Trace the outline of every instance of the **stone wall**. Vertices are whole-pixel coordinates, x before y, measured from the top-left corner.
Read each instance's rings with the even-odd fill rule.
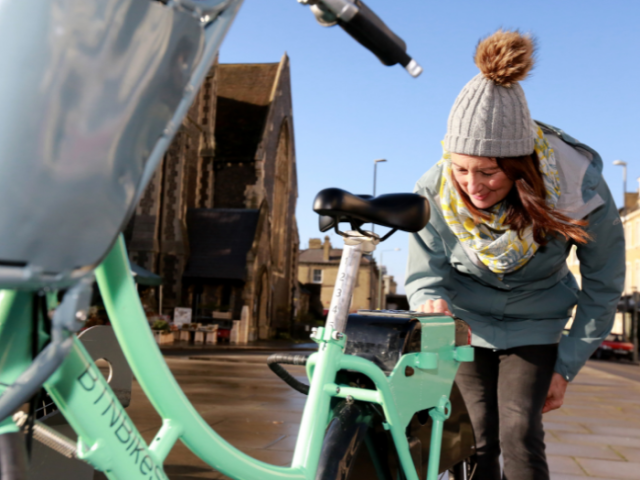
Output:
[[[271,94],[269,112],[265,122],[264,133],[255,155],[256,160],[260,165],[256,186],[261,186],[261,193],[270,205],[271,240],[273,295],[273,304],[271,310],[271,324],[273,329],[286,329],[294,319],[294,298],[297,287],[297,266],[299,243],[295,213],[298,192],[291,89],[290,66],[288,58],[285,54],[280,62]]]
[[[184,305],[183,299],[182,276],[188,255],[188,241],[186,233],[186,209],[200,206],[211,207],[213,198],[213,173],[212,162],[206,162],[206,155],[214,148],[216,64],[214,65],[176,135],[145,191],[128,227],[127,243],[131,260],[145,268],[163,277],[162,296],[162,313],[171,313],[174,307]]]

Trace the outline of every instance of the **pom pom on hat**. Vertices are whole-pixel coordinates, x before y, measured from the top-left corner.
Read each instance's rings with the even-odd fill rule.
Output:
[[[534,63],[535,41],[529,34],[522,35],[519,31],[505,31],[501,29],[478,42],[474,58],[475,63],[485,77],[497,85],[507,87],[526,78]]]
[[[481,72],[468,82],[458,96],[450,113],[444,143],[445,149],[450,152],[477,156],[496,157],[514,157],[528,155],[534,151],[535,130],[523,90],[519,82],[527,76],[533,66],[535,45],[531,35],[523,35],[516,31],[499,31],[480,41],[477,46],[474,59]]]

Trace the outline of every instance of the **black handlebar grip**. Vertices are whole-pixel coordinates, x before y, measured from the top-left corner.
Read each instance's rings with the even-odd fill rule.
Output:
[[[400,63],[404,68],[413,60],[406,52],[406,46],[405,42],[389,29],[383,21],[370,9],[360,0],[356,0],[355,3],[359,10],[348,22],[339,19],[338,22],[343,29],[358,42],[375,54],[384,65],[390,66]]]

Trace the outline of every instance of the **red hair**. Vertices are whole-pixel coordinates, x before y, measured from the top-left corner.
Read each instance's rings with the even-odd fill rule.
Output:
[[[505,199],[507,206],[505,223],[521,237],[527,227],[532,226],[534,240],[540,245],[548,244],[548,236],[562,236],[567,240],[572,240],[577,243],[584,244],[591,238],[584,228],[589,222],[582,220],[574,220],[550,208],[546,203],[546,192],[542,174],[539,167],[539,160],[535,152],[528,156],[496,158],[497,165],[514,184],[511,190]],[[454,175],[452,178],[453,182],[464,203],[473,216],[476,223],[481,223],[482,219],[489,219],[489,215],[474,206],[469,197],[461,188]]]

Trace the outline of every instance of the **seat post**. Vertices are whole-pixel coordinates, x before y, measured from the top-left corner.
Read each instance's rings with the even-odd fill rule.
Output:
[[[377,236],[373,237],[364,236],[358,232],[352,231],[346,232],[345,245],[343,251],[325,327],[340,333],[344,333],[350,308],[353,291],[356,284],[361,258],[363,253],[372,253],[380,239]]]

